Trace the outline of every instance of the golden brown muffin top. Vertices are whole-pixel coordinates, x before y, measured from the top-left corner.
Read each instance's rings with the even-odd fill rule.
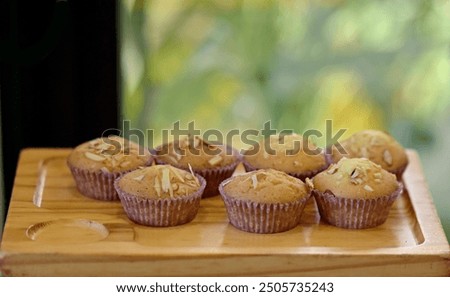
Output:
[[[133,142],[117,136],[111,136],[109,137],[98,138],[79,145],[72,151],[68,158],[68,162],[73,166],[91,171],[116,172],[128,171],[143,166],[151,165],[152,157],[149,150]]]
[[[340,153],[335,146],[333,146],[332,157],[333,162],[338,162],[342,157],[353,158],[366,158],[382,166],[386,170],[393,172],[405,167],[407,165],[408,161],[406,153],[403,147],[390,135],[384,132],[376,130],[364,130],[354,134],[350,137],[342,142],[341,145],[347,153],[345,154]]]
[[[186,137],[182,138],[178,141],[174,141],[170,143],[163,145],[156,150],[156,157],[162,162],[173,165],[178,167],[187,168],[191,165],[193,169],[204,169],[217,168],[232,164],[237,161],[237,152],[231,149],[222,144],[216,144],[208,142],[197,136],[192,137]]]
[[[310,190],[308,186],[300,180],[283,172],[271,169],[261,169],[256,171],[252,171],[232,178],[224,185],[223,190],[225,194],[238,199],[264,203],[286,203],[295,201],[309,196]]]
[[[289,173],[298,173],[321,170],[326,166],[326,161],[322,150],[310,141],[305,142],[302,135],[294,134],[290,134],[288,135],[273,135],[259,142],[259,144],[252,149],[247,151],[244,155],[244,159],[252,166],[259,169],[270,168]]]
[[[189,195],[199,190],[201,186],[198,178],[193,173],[167,165],[156,165],[132,171],[124,175],[118,182],[118,186],[125,192],[146,199],[160,199],[177,197]]]
[[[369,199],[383,196],[390,195],[397,190],[399,186],[395,175],[383,169],[380,165],[376,164],[369,160],[364,158],[354,158],[352,159],[342,158],[338,163],[330,165],[328,169],[320,173],[313,178],[314,188],[321,192],[331,191],[335,196],[353,199]]]

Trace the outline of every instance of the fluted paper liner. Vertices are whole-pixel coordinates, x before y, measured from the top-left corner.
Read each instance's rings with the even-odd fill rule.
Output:
[[[75,180],[78,191],[82,194],[90,198],[106,201],[114,201],[119,199],[119,198],[114,187],[114,183],[115,179],[127,172],[117,172],[113,173],[101,172],[91,172],[87,170],[74,167],[70,165],[69,167]]]
[[[124,191],[119,187],[118,183],[121,178],[120,176],[115,182],[115,187],[127,217],[134,222],[138,224],[157,227],[165,227],[181,225],[189,222],[193,220],[197,214],[199,208],[202,195],[206,185],[206,181],[198,174],[196,176],[200,183],[200,188],[195,192],[189,195],[185,195],[171,198],[146,198],[131,194]]]
[[[226,194],[223,188],[231,178],[221,183],[219,190],[222,196],[230,223],[235,227],[246,232],[267,234],[270,233],[277,233],[287,231],[296,227],[300,222],[303,211],[307,202],[311,196],[301,197],[297,200],[287,203],[262,203],[236,198]]]
[[[375,227],[384,223],[387,219],[392,205],[402,192],[403,190],[403,186],[400,182],[398,188],[392,194],[375,198],[367,199],[353,199],[335,196],[331,191],[321,192],[317,190],[313,190],[313,195],[315,198],[321,217],[328,223],[338,227],[350,229],[362,229]]]
[[[240,164],[241,160],[240,154],[236,149],[232,149],[235,156],[236,156],[236,160],[232,163],[221,167],[213,168],[200,169],[192,168],[193,172],[202,176],[206,181],[206,187],[203,194],[202,198],[206,198],[219,195],[219,186],[221,182],[228,178],[232,176],[236,168]],[[151,151],[155,157],[155,163],[161,165],[169,165],[185,170],[189,171],[189,168],[178,165],[177,164],[167,163],[158,158],[157,151],[161,148],[159,147]]]
[[[78,191],[82,194],[90,198],[105,201],[115,201],[120,200],[114,186],[115,180],[122,175],[134,170],[132,169],[124,171],[116,172],[109,172],[97,171],[93,172],[88,170],[79,168],[67,163],[70,170],[75,181]],[[153,158],[149,158],[151,159],[144,165],[149,166],[153,163]]]

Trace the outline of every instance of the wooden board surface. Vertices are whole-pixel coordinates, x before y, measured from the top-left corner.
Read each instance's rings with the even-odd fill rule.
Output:
[[[320,220],[314,200],[308,204],[299,226],[287,232],[267,235],[247,233],[236,229],[228,223],[223,203],[220,196],[203,199],[197,217],[189,224],[167,228],[144,227],[133,223],[127,218],[119,202],[102,202],[85,197],[77,192],[73,179],[66,165],[66,158],[71,149],[25,149],[20,157],[11,201],[1,245],[0,268],[4,275],[25,276],[252,276],[256,275],[305,276],[450,276],[449,266],[450,250],[423,175],[418,155],[414,151],[408,150],[410,163],[404,176],[406,191],[394,204],[386,223],[376,228],[364,230],[345,230],[328,225]],[[235,174],[243,171],[240,166]]]

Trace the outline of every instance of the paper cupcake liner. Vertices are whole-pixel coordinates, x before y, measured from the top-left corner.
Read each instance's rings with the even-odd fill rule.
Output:
[[[371,199],[354,199],[339,197],[334,195],[328,191],[323,193],[317,190],[313,190],[313,195],[316,201],[320,215],[328,223],[338,227],[350,229],[362,229],[375,227],[383,224],[386,220],[393,203],[399,196],[403,190],[403,186],[400,182],[398,189],[390,195],[383,196]]]
[[[221,167],[213,168],[199,169],[193,168],[194,173],[201,175],[206,181],[206,187],[203,194],[202,198],[206,198],[219,195],[219,186],[221,182],[228,178],[232,176],[237,166],[240,164],[241,160],[240,154],[237,150],[233,149],[234,154],[236,158],[235,162]],[[159,159],[157,155],[153,155],[155,156],[155,163],[161,165],[171,165],[180,169],[184,170],[189,171],[189,168],[175,164],[167,163]],[[157,149],[151,151],[155,154]]]
[[[283,232],[295,228],[300,222],[303,211],[310,196],[299,199],[289,203],[260,203],[253,201],[242,200],[230,196],[223,192],[223,187],[226,183],[226,181],[220,185],[219,190],[225,205],[229,221],[236,228],[246,232],[266,234]]]
[[[145,198],[125,192],[119,187],[118,183],[121,177],[115,180],[115,187],[127,217],[134,222],[141,225],[159,227],[164,227],[175,226],[185,224],[193,220],[199,211],[201,197],[206,185],[206,182],[201,176],[197,175],[196,176],[200,182],[200,188],[195,192],[191,194],[172,198],[167,198],[151,199]]]
[[[77,168],[70,165],[69,166],[75,181],[78,191],[82,194],[90,198],[106,201],[114,201],[119,199],[119,198],[114,187],[114,180],[118,177],[125,172],[110,173],[98,172],[91,172],[87,170]]]
[[[325,165],[321,167],[316,170],[305,171],[301,172],[284,172],[303,181],[307,180],[305,179],[307,178],[311,178],[328,168],[328,163],[325,164]],[[248,172],[249,172],[261,169],[266,169],[264,168],[259,168],[255,167],[246,160],[244,158],[242,162],[247,173]],[[272,168],[275,169],[277,168]]]
[[[119,198],[115,189],[114,184],[115,179],[119,177],[124,174],[134,170],[134,169],[129,170],[125,171],[115,172],[107,172],[99,171],[93,172],[85,169],[81,169],[72,165],[68,163],[68,166],[76,183],[76,187],[80,193],[90,198],[105,201],[118,201]],[[153,158],[149,158],[151,159],[144,165],[149,166],[153,163]]]

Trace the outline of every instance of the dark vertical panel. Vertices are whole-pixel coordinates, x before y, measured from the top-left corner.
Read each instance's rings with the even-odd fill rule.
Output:
[[[23,147],[71,147],[86,140],[99,136],[105,129],[118,127],[117,56],[116,11],[116,1],[87,0],[65,1],[8,1],[0,0],[0,92],[2,116],[1,118],[5,197],[10,197],[18,154]]]

